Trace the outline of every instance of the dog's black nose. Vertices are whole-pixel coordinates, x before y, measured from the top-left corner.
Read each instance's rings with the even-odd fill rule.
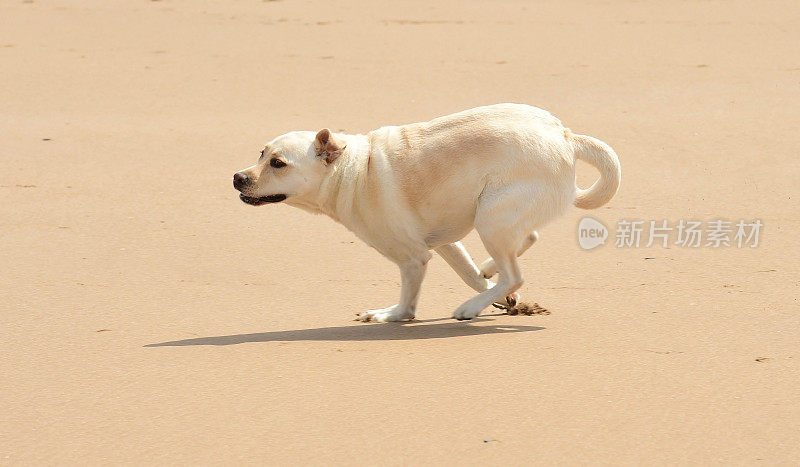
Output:
[[[239,172],[234,175],[233,180],[233,185],[235,189],[240,190],[249,180],[248,176],[241,172]]]

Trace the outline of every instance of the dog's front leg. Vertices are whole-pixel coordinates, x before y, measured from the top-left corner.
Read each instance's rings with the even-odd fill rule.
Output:
[[[482,292],[495,285],[494,283],[484,278],[472,259],[461,242],[455,242],[438,247],[434,250],[444,259],[466,284],[478,292]]]
[[[416,314],[416,308],[419,296],[421,285],[426,271],[427,263],[431,256],[426,250],[426,255],[418,259],[412,259],[400,261],[397,263],[400,268],[402,286],[399,304],[383,309],[371,310],[361,314],[358,319],[362,321],[368,321],[385,322],[409,320],[413,319]]]
[[[482,292],[494,286],[495,283],[485,278],[468,253],[461,242],[456,242],[444,245],[434,249],[448,263],[467,285],[471,287],[478,292]],[[518,293],[514,292],[506,298],[506,303],[499,304],[504,307],[508,305],[513,306],[520,298]]]

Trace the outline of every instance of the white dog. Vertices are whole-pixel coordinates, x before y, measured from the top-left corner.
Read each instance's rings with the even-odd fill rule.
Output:
[[[296,131],[278,137],[266,145],[257,164],[234,175],[234,187],[241,192],[240,199],[250,205],[281,202],[335,219],[400,267],[403,288],[397,305],[360,314],[362,321],[396,321],[413,319],[431,248],[441,255],[468,285],[480,293],[454,310],[455,319],[471,319],[492,304],[504,299],[513,306],[523,280],[517,258],[539,238],[535,231],[566,211],[571,204],[588,210],[606,204],[617,192],[621,177],[619,160],[610,146],[592,137],[574,134],[549,113],[529,105],[500,104],[472,109],[422,123],[384,127],[364,135],[337,134],[325,129],[318,132]],[[491,257],[478,268],[459,241],[475,228]],[[575,159],[587,161],[598,169],[602,177],[586,191],[575,186]],[[499,272],[497,284],[487,280]]]

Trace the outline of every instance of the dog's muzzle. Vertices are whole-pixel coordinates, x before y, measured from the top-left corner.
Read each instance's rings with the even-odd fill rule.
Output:
[[[287,196],[283,194],[278,194],[261,197],[254,197],[248,196],[241,192],[239,196],[242,202],[255,206],[270,203],[277,203],[285,200]],[[233,178],[233,185],[236,190],[243,192],[251,183],[250,179],[244,172],[237,172]]]

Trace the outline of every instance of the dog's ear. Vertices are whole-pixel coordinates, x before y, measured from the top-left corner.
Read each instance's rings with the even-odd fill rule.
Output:
[[[319,131],[316,136],[314,143],[315,148],[318,156],[323,157],[326,163],[329,164],[339,157],[346,147],[346,143],[334,135],[326,128]]]

